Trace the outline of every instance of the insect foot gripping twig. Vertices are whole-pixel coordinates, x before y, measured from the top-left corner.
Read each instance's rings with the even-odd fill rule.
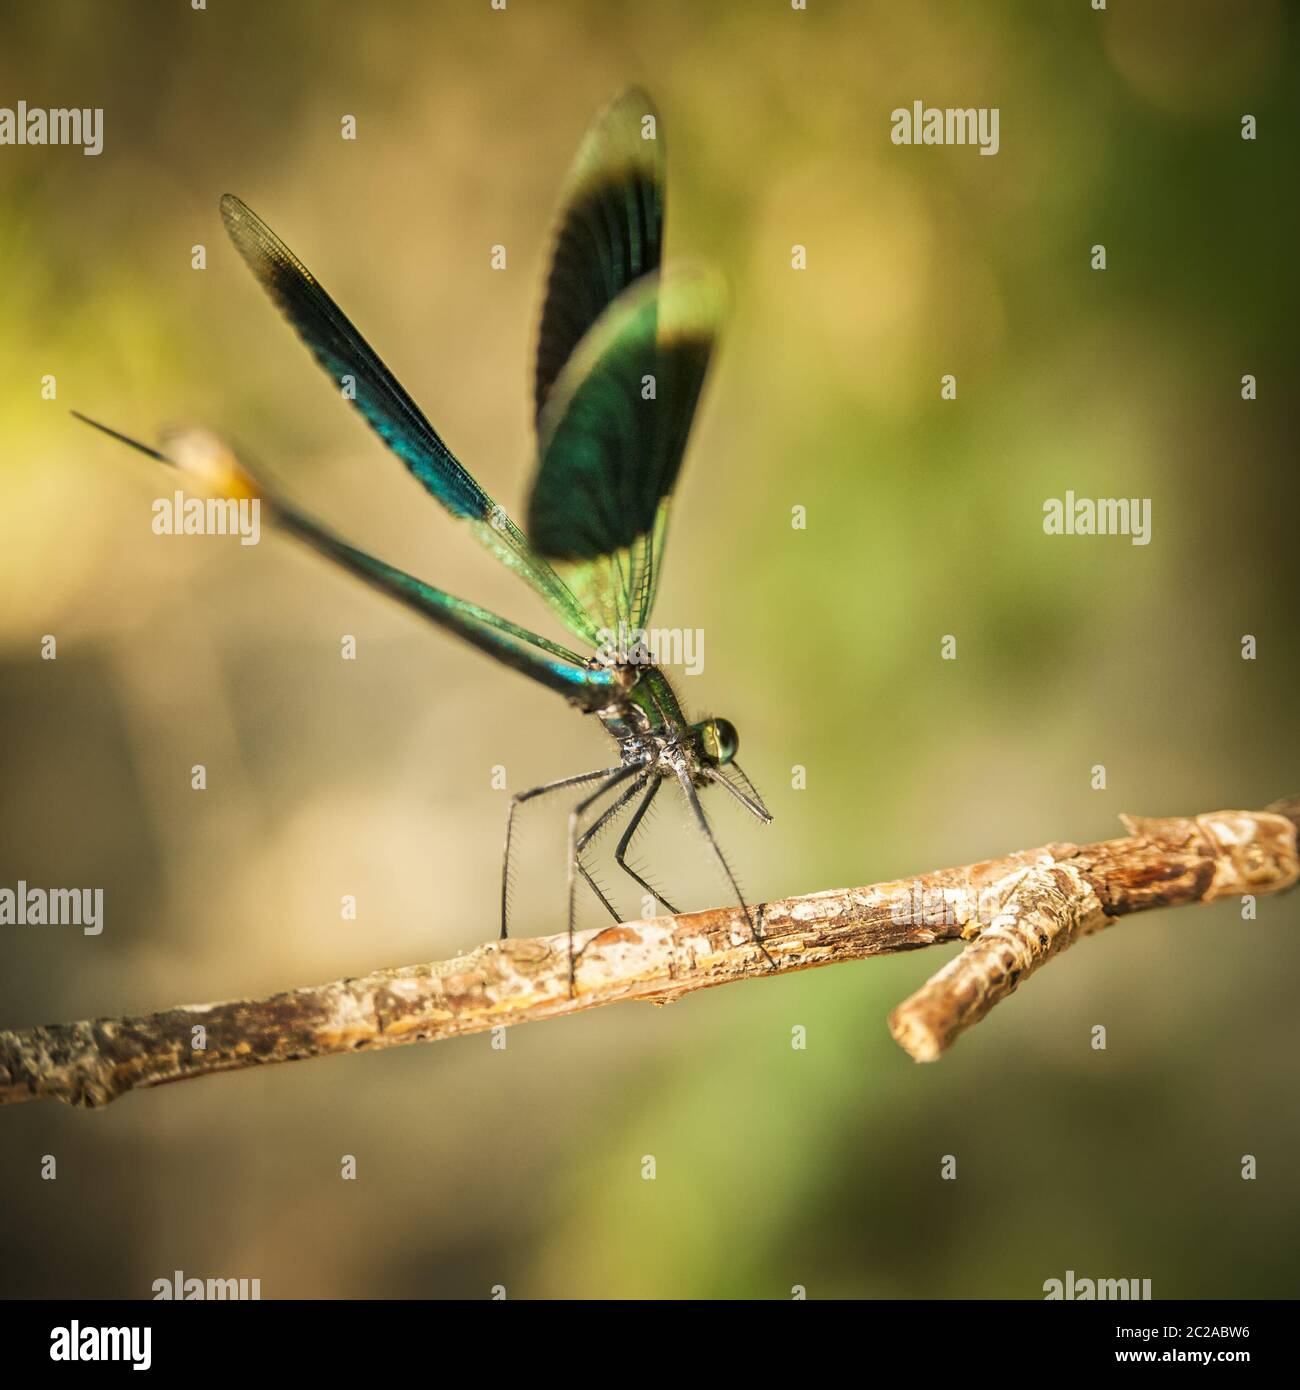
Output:
[[[1035,969],[1078,937],[1134,912],[1236,895],[1280,892],[1300,880],[1296,848],[1300,797],[1259,812],[1229,811],[1187,818],[1127,820],[1130,836],[1087,846],[1053,844],[975,864],[853,889],[825,891],[765,904],[758,911],[774,972],[731,907],[625,923],[578,934],[581,962],[576,995],[569,992],[569,934],[489,942],[450,960],[392,968],[277,995],[0,1032],[0,1104],[47,1098],[97,1108],[128,1092],[223,1071],[454,1037],[633,1000],[662,1003],[697,990],[964,939],[965,951],[893,1013],[893,1035],[916,1060],[933,1060]]]
[[[986,884],[969,946],[892,1013],[889,1026],[896,1041],[917,1061],[935,1061],[965,1029],[978,1022],[1030,974],[1081,937],[1113,923],[1119,916],[1146,908],[1281,891],[1300,880],[1297,846],[1300,798],[1276,803],[1265,813],[1223,811],[1190,818],[1145,819],[1122,816],[1131,837],[1084,848],[1049,847],[1038,864],[1009,872],[1002,881]]]

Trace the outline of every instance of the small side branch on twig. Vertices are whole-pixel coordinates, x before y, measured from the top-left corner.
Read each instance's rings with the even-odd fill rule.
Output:
[[[180,1007],[144,1016],[101,1019],[0,1032],[0,1104],[47,1098],[94,1108],[127,1092],[226,1070],[462,1035],[631,1000],[667,1003],[688,992],[773,973],[738,909],[716,909],[584,932],[575,993],[570,995],[566,934],[489,943],[448,961],[394,968],[263,998]],[[822,892],[766,904],[757,913],[776,974],[964,939],[967,947],[890,1015],[894,1039],[917,1061],[932,1061],[1032,973],[1079,938],[1138,910],[1286,890],[1300,880],[1300,796],[1258,812],[1222,811],[1186,818],[1124,819],[1129,836],[1086,846],[1057,843],[984,862],[856,889]]]

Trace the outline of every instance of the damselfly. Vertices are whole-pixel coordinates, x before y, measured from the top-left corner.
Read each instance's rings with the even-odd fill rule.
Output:
[[[512,842],[517,811],[526,801],[565,790],[583,789],[568,821],[569,984],[576,989],[575,928],[577,881],[583,879],[617,923],[621,916],[591,873],[588,856],[594,838],[631,811],[613,856],[620,868],[670,912],[678,911],[628,860],[628,852],[664,782],[675,784],[735,896],[756,947],[772,963],[732,871],[701,805],[699,791],[718,784],[762,823],[772,817],[737,763],[738,735],[729,720],[714,717],[690,722],[654,654],[638,643],[609,652],[609,633],[644,634],[659,579],[670,501],[720,325],[723,298],[718,278],[703,268],[663,269],[664,147],[659,118],[645,92],[631,88],[598,117],[578,152],[562,200],[542,312],[533,385],[538,463],[528,502],[526,533],[495,503],[446,446],[426,417],[311,273],[265,223],[236,197],[225,195],[220,209],[231,240],[274,302],[334,382],[417,480],[490,551],[536,590],[573,635],[599,653],[589,657],[404,573],[347,542],[251,474],[227,447],[201,431],[184,431],[156,450],[95,422],[96,428],[186,473],[212,495],[259,499],[273,521],[340,565],[597,718],[617,745],[619,762],[516,794],[509,805],[502,881],[501,936],[507,936]]]

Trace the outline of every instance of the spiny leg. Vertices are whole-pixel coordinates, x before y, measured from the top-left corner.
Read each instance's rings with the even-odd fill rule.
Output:
[[[643,764],[633,764],[618,768],[593,792],[574,807],[569,816],[568,831],[567,879],[568,887],[568,939],[570,996],[574,995],[576,978],[576,958],[574,952],[576,897],[576,880],[579,869],[578,826],[584,813],[603,795],[630,778],[643,776],[644,772]],[[591,882],[589,875],[582,869],[584,876]]]
[[[772,820],[771,814],[766,808],[753,785],[736,764],[732,763],[734,768],[749,789],[750,795],[737,788],[727,776],[714,768],[706,767],[701,770],[707,779],[723,787],[744,806],[746,810],[763,824],[770,824]]]
[[[615,851],[614,858],[619,867],[639,884],[671,914],[677,915],[678,911],[653,885],[627,864],[625,856],[638,829],[662,783],[662,777],[654,776],[632,818]]]
[[[610,902],[582,860],[586,847],[609,823],[615,819],[632,799],[640,793],[644,786],[646,773],[640,777],[617,798],[578,839],[576,846],[578,870],[616,923],[621,923],[622,918],[618,911]],[[583,953],[579,950],[578,957]]]
[[[512,844],[513,826],[516,810],[519,805],[536,797],[601,778],[606,778],[622,769],[622,763],[618,767],[603,769],[560,779],[512,796],[508,813],[503,864],[501,906],[501,940],[508,937],[508,902],[510,859]]]
[[[778,968],[776,962],[768,951],[761,936],[756,927],[750,911],[731,868],[713,833],[689,774],[683,769],[679,769],[677,774],[699,826],[723,870],[743,912],[754,942],[772,969]]]

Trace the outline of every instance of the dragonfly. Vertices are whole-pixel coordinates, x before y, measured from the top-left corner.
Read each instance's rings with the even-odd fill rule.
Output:
[[[563,792],[578,793],[567,818],[568,988],[575,993],[580,952],[574,949],[580,880],[618,923],[623,919],[591,871],[592,843],[625,815],[629,816],[613,855],[618,868],[674,916],[679,911],[627,858],[663,785],[676,787],[737,903],[756,951],[774,968],[755,918],[701,803],[700,792],[718,785],[763,825],[772,815],[737,761],[739,737],[734,723],[716,715],[692,721],[643,638],[658,586],[670,508],[695,412],[721,330],[725,298],[720,277],[702,265],[664,266],[665,156],[660,117],[646,92],[629,87],[596,118],[582,142],[563,189],[543,298],[532,388],[537,454],[524,531],[482,488],[322,285],[267,224],[236,196],[225,194],[219,208],[230,239],[271,300],[342,394],[427,492],[497,558],[532,587],[571,634],[595,654],[584,654],[431,585],[360,549],[294,504],[217,438],[197,428],[175,432],[157,449],[74,411],[78,419],[188,476],[212,496],[257,500],[272,521],[323,556],[597,719],[617,747],[617,762],[514,794],[509,804],[502,869],[501,939],[509,935],[511,860],[518,811],[529,801]]]

